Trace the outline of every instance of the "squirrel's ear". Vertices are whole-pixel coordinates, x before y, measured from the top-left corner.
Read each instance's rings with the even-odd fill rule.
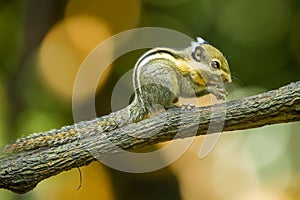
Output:
[[[195,38],[197,39],[197,43],[199,44],[203,44],[207,42],[202,38],[200,37]]]
[[[195,61],[200,62],[205,59],[205,51],[201,46],[197,46],[192,52],[192,56]]]
[[[192,41],[191,43],[192,51],[195,51],[196,47],[197,47],[203,44],[210,44],[202,38],[201,37],[197,37],[196,39],[197,41],[196,42]]]
[[[197,43],[200,44],[210,44],[202,38],[201,37],[197,37]]]

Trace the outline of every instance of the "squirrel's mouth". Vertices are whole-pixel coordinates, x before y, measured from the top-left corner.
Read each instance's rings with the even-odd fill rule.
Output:
[[[226,91],[226,90],[223,84],[221,83],[222,84],[218,83],[216,83],[210,82],[212,83],[207,83],[207,89],[209,93],[214,95],[218,100],[225,100],[225,99],[228,94]]]

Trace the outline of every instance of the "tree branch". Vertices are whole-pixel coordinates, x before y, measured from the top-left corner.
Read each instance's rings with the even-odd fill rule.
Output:
[[[119,128],[109,132],[104,132],[94,127],[94,129],[89,128],[84,137],[78,135],[77,139],[64,144],[55,145],[48,148],[43,147],[38,149],[23,151],[12,154],[3,154],[0,159],[0,188],[4,188],[17,193],[24,193],[30,191],[41,181],[47,178],[76,167],[84,166],[96,160],[90,152],[97,151],[100,156],[106,156],[114,154],[118,152],[120,147],[128,150],[172,140],[177,133],[177,138],[191,137],[195,135],[192,130],[197,130],[197,135],[202,135],[207,134],[210,119],[217,124],[221,119],[221,115],[210,115],[213,109],[220,109],[226,105],[226,115],[224,123],[223,131],[230,131],[254,128],[272,124],[300,121],[300,81],[299,81],[272,91],[238,100],[211,106],[197,108],[187,111],[183,111],[179,108],[171,109],[158,115],[158,116]],[[154,135],[148,138],[138,137],[142,135]],[[208,133],[213,133],[218,131],[216,128]],[[180,126],[180,133],[177,132]]]

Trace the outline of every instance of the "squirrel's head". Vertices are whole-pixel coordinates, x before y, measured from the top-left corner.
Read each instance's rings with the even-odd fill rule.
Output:
[[[197,38],[196,42],[192,42],[190,47],[186,48],[184,53],[181,54],[181,57],[183,57],[182,62],[178,65],[180,73],[183,75],[190,78],[190,82],[196,92],[197,97],[209,92],[208,90],[221,98],[226,94],[223,83],[226,82],[231,82],[231,75],[228,62],[223,54],[216,48],[201,38]]]
[[[222,77],[222,81],[227,82],[231,82],[231,75],[228,62],[227,61],[225,57],[218,49],[211,45],[200,37],[198,37],[196,42],[192,42],[191,45],[191,55],[192,59],[195,63],[197,66],[197,63],[202,64],[200,67],[201,67],[202,72],[209,72],[213,74],[217,74]]]

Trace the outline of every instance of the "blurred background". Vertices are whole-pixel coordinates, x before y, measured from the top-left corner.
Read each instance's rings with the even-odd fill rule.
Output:
[[[229,100],[236,99],[274,89],[300,79],[300,2],[296,0],[131,0],[114,0],[110,1],[100,0],[81,1],[77,0],[0,0],[0,146],[4,146],[18,137],[59,127],[73,123],[71,102],[73,82],[82,61],[97,44],[115,34],[133,28],[149,26],[170,28],[181,32],[193,38],[201,36],[217,47],[227,56],[234,78],[233,83],[229,88]],[[290,123],[243,131],[236,131],[222,135],[216,147],[209,156],[201,160],[197,156],[203,137],[199,137],[182,157],[170,166],[159,171],[142,174],[132,174],[115,171],[95,162],[86,167],[80,167],[83,181],[79,191],[80,179],[78,169],[74,169],[43,181],[32,191],[23,195],[17,195],[5,190],[0,190],[0,199],[10,200],[109,199],[107,200],[133,199],[236,200],[260,199],[265,200],[295,200],[300,198],[300,146],[299,123]],[[113,63],[100,81],[96,98],[98,116],[111,113],[111,94],[115,84],[122,75],[133,67],[136,61],[144,51],[140,50],[126,54]],[[165,159],[168,155],[161,155],[161,159]]]

